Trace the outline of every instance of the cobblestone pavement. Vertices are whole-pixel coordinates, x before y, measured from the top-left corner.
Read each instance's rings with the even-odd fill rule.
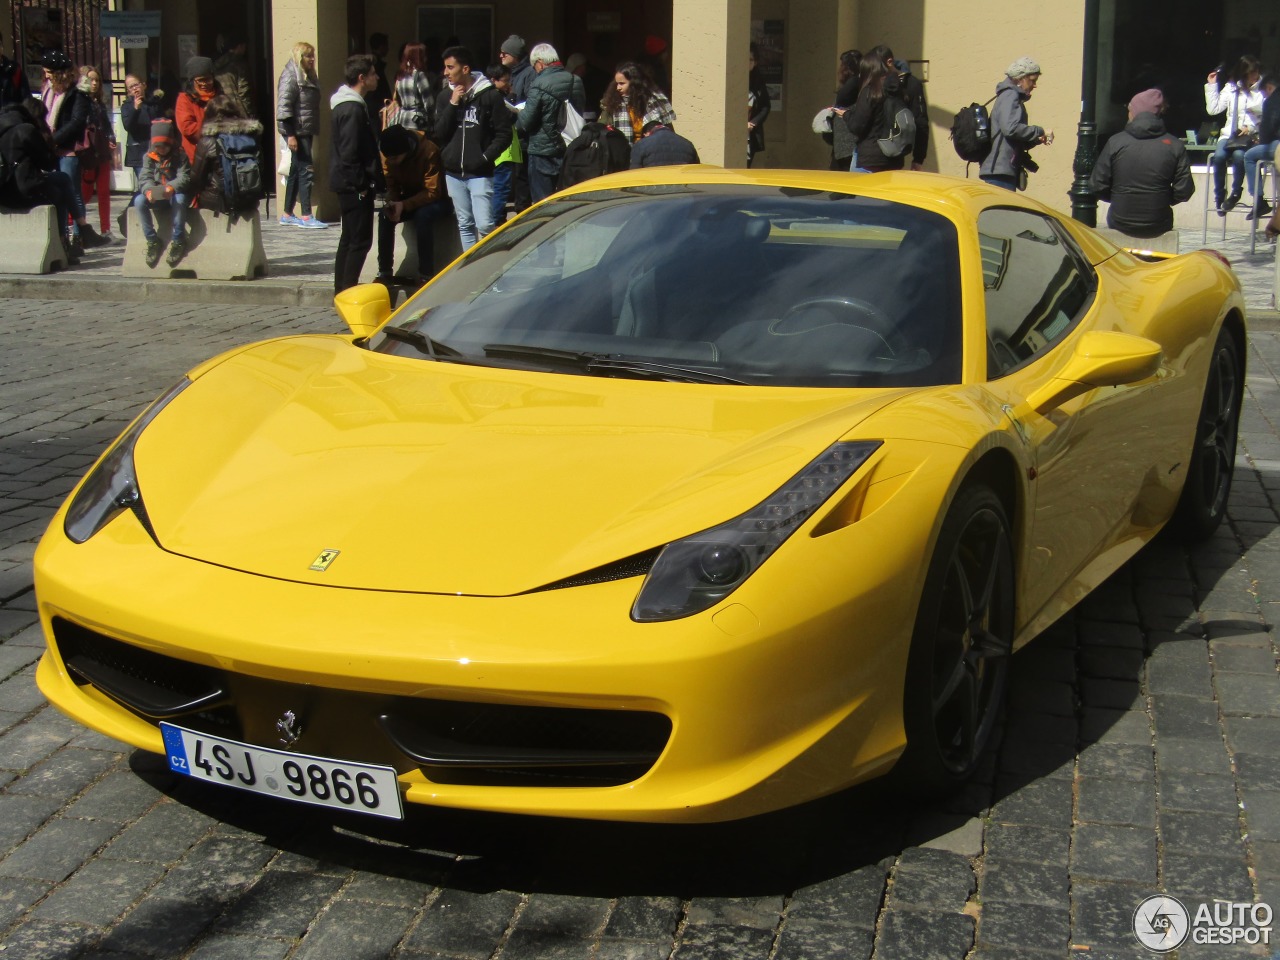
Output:
[[[87,731],[46,705],[32,681],[42,647],[29,566],[36,542],[61,498],[127,420],[191,364],[226,346],[277,333],[337,329],[329,310],[6,301],[0,326],[0,953],[17,958],[279,958],[357,960],[380,958],[595,958],[601,960],[824,960],[828,958],[1134,958],[1148,956],[1130,931],[1134,908],[1148,894],[1167,891],[1193,907],[1216,898],[1280,905],[1280,680],[1271,628],[1280,598],[1279,323],[1259,322],[1251,333],[1247,398],[1230,520],[1211,543],[1190,552],[1164,539],[1153,544],[1061,623],[1015,656],[1008,722],[985,775],[958,798],[911,807],[877,784],[793,811],[735,824],[701,827],[592,824],[414,809],[403,825],[341,819],[174,778],[157,758]],[[1269,955],[1268,948],[1184,946],[1181,958]]]

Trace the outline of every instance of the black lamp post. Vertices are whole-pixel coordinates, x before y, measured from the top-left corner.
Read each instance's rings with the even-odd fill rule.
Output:
[[[1078,125],[1078,143],[1073,164],[1074,179],[1068,193],[1072,200],[1072,218],[1091,226],[1097,226],[1097,199],[1090,189],[1090,180],[1097,154],[1097,134],[1095,104],[1097,82],[1098,30],[1099,21],[1098,0],[1085,0],[1084,39],[1080,117]]]

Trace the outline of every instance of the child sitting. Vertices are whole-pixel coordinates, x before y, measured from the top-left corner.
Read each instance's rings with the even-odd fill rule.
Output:
[[[146,265],[153,268],[159,261],[162,245],[155,228],[151,211],[153,207],[168,206],[172,214],[172,236],[167,262],[169,267],[177,267],[186,252],[185,217],[189,202],[191,169],[184,149],[175,149],[175,126],[171,119],[154,120],[151,126],[151,150],[145,155],[138,183],[138,193],[133,203],[138,213],[146,243]]]

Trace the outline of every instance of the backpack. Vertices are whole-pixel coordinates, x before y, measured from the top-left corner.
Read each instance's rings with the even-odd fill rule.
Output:
[[[987,106],[995,99],[994,97],[985,104],[972,103],[955,114],[951,128],[951,139],[960,158],[968,163],[976,162],[981,163],[986,159],[992,148],[991,122]]]
[[[225,197],[229,210],[240,212],[254,209],[265,196],[264,181],[258,156],[257,139],[247,134],[219,133],[217,137],[220,148]]]
[[[624,135],[612,127],[598,122],[588,122],[583,125],[582,132],[567,146],[557,187],[562,189],[605,174],[628,169],[630,162],[630,145]]]
[[[877,143],[883,156],[891,158],[901,156],[913,149],[916,133],[916,123],[915,116],[902,98],[897,93],[885,93],[883,104],[884,117],[888,135],[884,138],[878,138]]]

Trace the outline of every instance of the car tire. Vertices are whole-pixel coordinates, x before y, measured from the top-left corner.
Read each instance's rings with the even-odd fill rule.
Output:
[[[1216,531],[1226,513],[1233,477],[1243,385],[1243,367],[1236,338],[1225,326],[1218,335],[1208,373],[1186,480],[1175,511],[1174,526],[1183,539],[1194,542],[1206,539]]]
[[[989,487],[975,484],[961,489],[943,522],[926,577],[911,642],[904,695],[904,721],[908,745],[898,767],[914,791],[929,793],[951,790],[965,782],[979,766],[1001,713],[1006,690],[1015,619],[1015,579],[1009,520],[1002,502]]]

